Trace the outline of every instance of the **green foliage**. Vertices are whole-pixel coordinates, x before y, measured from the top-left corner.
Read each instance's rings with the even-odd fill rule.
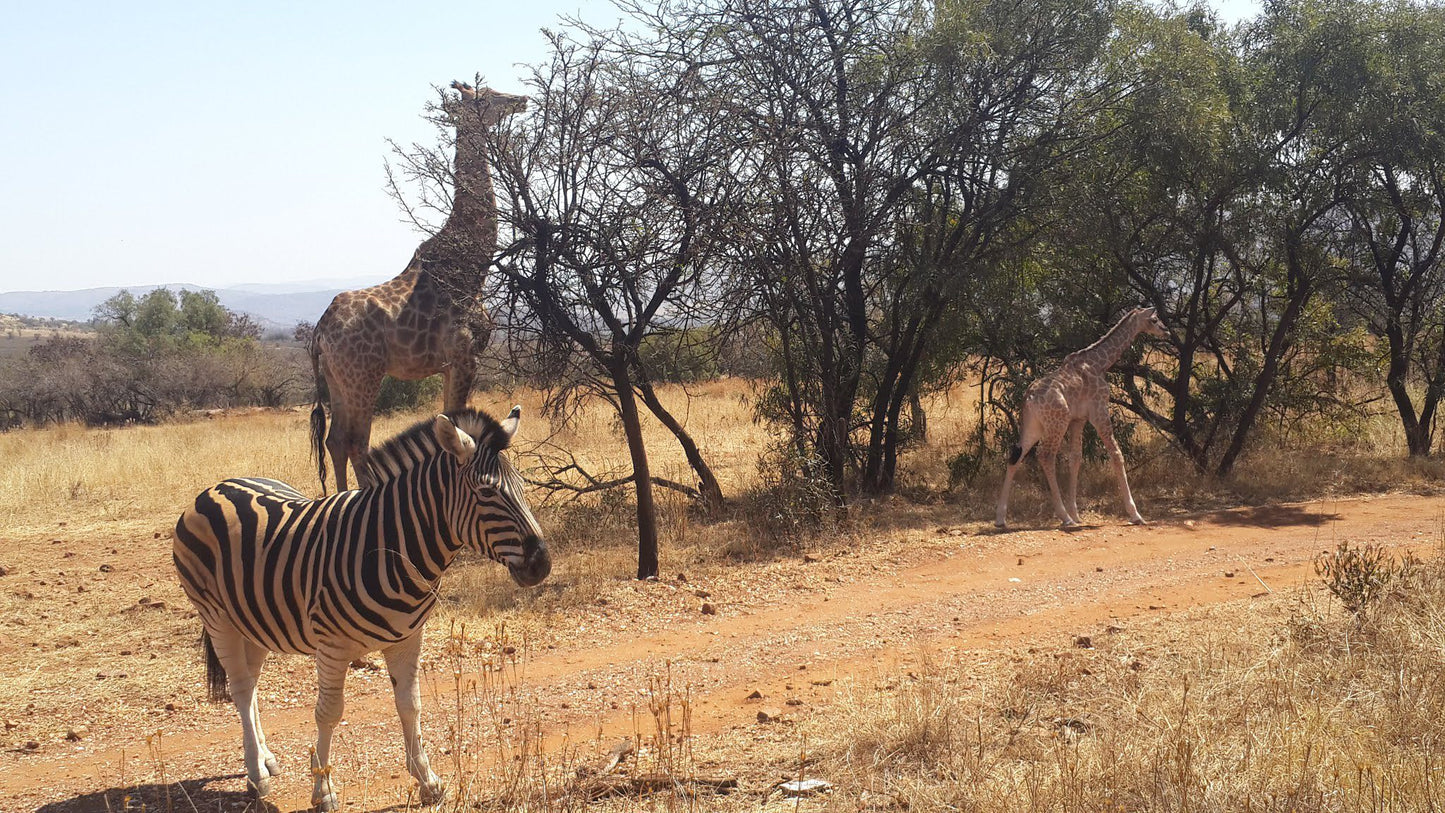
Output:
[[[1333,553],[1318,555],[1314,565],[1316,574],[1324,580],[1326,586],[1352,614],[1363,616],[1381,599],[1396,580],[1413,572],[1418,563],[1413,557],[1408,555],[1399,562],[1383,547],[1371,543],[1352,548],[1347,541],[1340,543]]]
[[[411,411],[433,404],[442,396],[443,377],[439,374],[413,381],[402,380],[387,376],[383,379],[377,403],[377,413],[384,414],[402,411]]]
[[[720,373],[718,354],[719,331],[713,328],[691,328],[675,332],[653,333],[644,336],[638,349],[640,363],[654,381],[665,382],[688,383],[716,379]]]

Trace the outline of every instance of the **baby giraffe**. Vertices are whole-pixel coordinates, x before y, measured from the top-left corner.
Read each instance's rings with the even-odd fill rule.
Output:
[[[1059,370],[1034,382],[1027,391],[1019,420],[1020,439],[1013,447],[997,506],[995,526],[1006,529],[1007,502],[1013,479],[1027,452],[1038,442],[1038,456],[1051,492],[1054,510],[1065,529],[1081,526],[1077,506],[1077,484],[1082,455],[1082,433],[1085,420],[1093,425],[1108,453],[1118,477],[1126,512],[1132,524],[1145,524],[1136,507],[1127,480],[1122,452],[1114,439],[1108,406],[1110,386],[1105,374],[1142,331],[1161,338],[1167,333],[1154,308],[1141,308],[1126,314],[1106,335],[1093,344],[1066,357]],[[1070,481],[1067,502],[1062,500],[1056,474],[1056,458],[1067,431],[1069,438]]]

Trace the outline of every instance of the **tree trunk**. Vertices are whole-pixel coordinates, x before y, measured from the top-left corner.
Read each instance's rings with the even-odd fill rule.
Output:
[[[653,497],[651,475],[638,410],[625,360],[619,354],[610,366],[621,418],[631,457],[635,490],[638,527],[638,579],[656,578],[659,573],[658,540],[655,505]]]
[[[723,506],[724,500],[720,486],[714,474],[702,455],[697,445],[686,430],[660,402],[650,382],[642,381],[637,384],[637,390],[653,415],[673,433],[682,447],[689,463],[699,480],[698,489],[704,510],[715,511]]]

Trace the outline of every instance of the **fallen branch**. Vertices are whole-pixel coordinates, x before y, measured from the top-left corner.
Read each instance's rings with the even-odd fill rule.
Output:
[[[658,792],[671,791],[691,797],[703,792],[719,795],[729,793],[738,787],[737,779],[732,777],[678,777],[660,773],[651,773],[634,776],[599,776],[581,785],[578,790],[589,802],[607,798],[625,796],[639,796]]]

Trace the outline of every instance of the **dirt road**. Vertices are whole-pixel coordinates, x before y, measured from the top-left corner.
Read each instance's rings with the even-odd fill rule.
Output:
[[[672,686],[689,688],[693,734],[755,724],[758,703],[794,700],[799,713],[826,706],[838,677],[872,674],[880,665],[913,657],[922,650],[1070,645],[1075,636],[1097,634],[1103,625],[1297,587],[1312,574],[1312,558],[1343,540],[1433,550],[1445,526],[1445,498],[1395,495],[1223,511],[1136,527],[1110,523],[1072,532],[1038,529],[997,533],[979,528],[919,527],[878,530],[876,538],[808,557],[732,571],[709,582],[620,583],[611,599],[556,622],[555,635],[528,650],[521,670],[505,677],[513,706],[526,705],[545,732],[632,732],[652,678],[669,674]],[[230,708],[198,707],[193,714],[170,715],[163,726],[121,728],[65,748],[0,754],[0,810],[115,810],[127,787],[155,780],[163,757],[165,778],[186,780],[185,794],[212,793],[210,810],[241,802],[239,727]],[[362,669],[348,683],[347,722],[339,743],[336,776],[359,810],[383,809],[406,796],[399,739],[385,674]],[[272,800],[282,811],[306,808],[310,773],[302,769],[314,730],[309,702],[301,693],[310,679],[304,660],[275,667],[287,691],[262,708],[268,736],[286,768]],[[457,678],[435,660],[424,722],[441,773],[449,756],[437,753],[456,698],[450,687],[476,681],[498,687],[498,676],[464,674]],[[159,744],[145,735],[162,727]],[[699,611],[705,600],[716,614]]]

